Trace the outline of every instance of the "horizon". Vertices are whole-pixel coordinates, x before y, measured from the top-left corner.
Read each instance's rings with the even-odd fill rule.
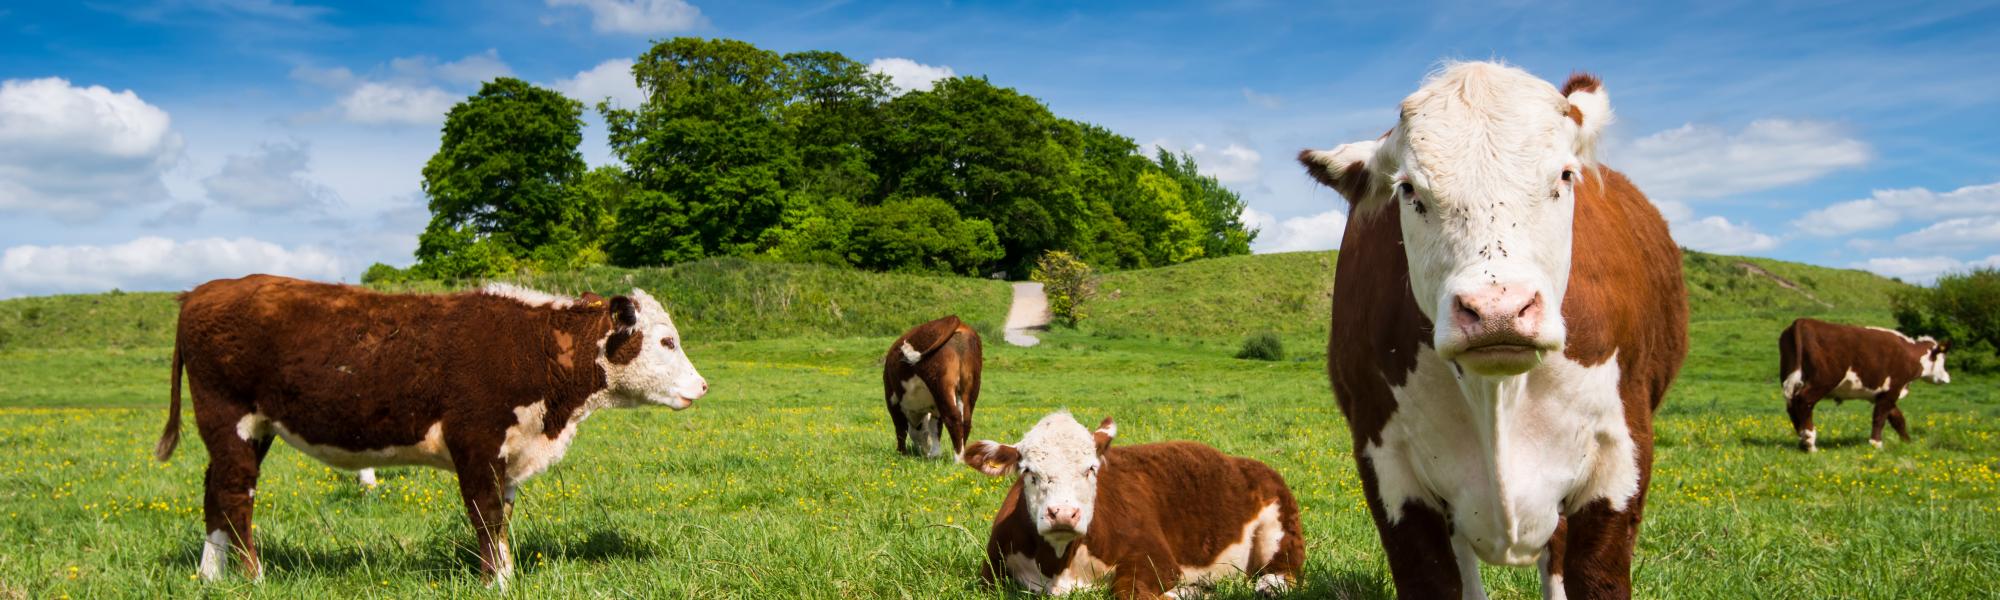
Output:
[[[1601,75],[1617,116],[1599,158],[1632,177],[1668,218],[1677,243],[1695,250],[1862,270],[1921,284],[1943,273],[2000,264],[2000,119],[2000,74],[1991,40],[2000,7],[1968,3],[1811,5],[1715,4],[1695,8],[1546,6],[1305,9],[1259,1],[1197,7],[1123,3],[1072,8],[823,3],[802,10],[767,4],[664,0],[551,0],[478,8],[452,3],[323,6],[282,0],[172,0],[160,2],[31,6],[0,10],[10,48],[0,65],[0,296],[181,289],[207,279],[265,272],[353,282],[373,262],[407,267],[428,215],[417,173],[436,148],[444,112],[495,76],[514,76],[586,102],[634,106],[638,92],[626,68],[654,40],[683,36],[740,39],[775,51],[832,50],[869,65],[904,89],[924,89],[943,76],[978,76],[1038,98],[1059,116],[1105,126],[1147,147],[1183,151],[1247,202],[1244,223],[1260,229],[1256,252],[1337,249],[1346,203],[1293,164],[1292,154],[1372,137],[1394,123],[1396,103],[1444,60],[1498,58],[1557,83],[1574,70]],[[613,164],[600,116],[588,110],[582,154],[591,165]]]

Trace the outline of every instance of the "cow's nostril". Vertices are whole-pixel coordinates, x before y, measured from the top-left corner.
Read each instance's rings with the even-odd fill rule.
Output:
[[[1520,310],[1516,315],[1517,318],[1532,318],[1541,309],[1542,297],[1538,292]]]
[[[1455,309],[1457,317],[1465,323],[1476,323],[1483,319],[1479,312],[1466,303],[1465,299],[1462,296],[1455,299]]]

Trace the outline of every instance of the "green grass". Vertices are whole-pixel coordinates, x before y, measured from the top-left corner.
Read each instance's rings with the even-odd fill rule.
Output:
[[[1004,595],[975,585],[988,523],[1006,484],[950,463],[897,457],[879,395],[878,358],[895,331],[756,339],[711,328],[709,338],[687,333],[692,358],[716,388],[695,410],[640,409],[602,412],[586,423],[565,461],[525,485],[513,543],[521,569],[511,596],[653,596],[699,598],[972,598]],[[1956,373],[1949,386],[1919,385],[1904,402],[1916,441],[1869,448],[1866,404],[1821,405],[1822,453],[1799,454],[1777,395],[1775,337],[1792,315],[1748,303],[1792,301],[1747,280],[1696,303],[1693,353],[1658,419],[1658,460],[1635,568],[1636,596],[1652,598],[1962,598],[2000,595],[2000,410],[1992,391],[2000,378]],[[0,598],[249,595],[264,597],[484,596],[469,547],[473,540],[449,473],[420,469],[386,469],[382,488],[363,495],[347,477],[286,448],[274,450],[259,488],[257,531],[269,571],[263,583],[191,581],[199,555],[202,448],[193,435],[170,464],[151,462],[149,452],[165,416],[164,346],[113,347],[120,329],[106,325],[98,348],[80,344],[84,335],[33,337],[38,345],[0,349],[0,353]],[[1067,406],[1085,420],[1116,416],[1123,444],[1187,438],[1267,461],[1285,475],[1302,503],[1309,555],[1301,598],[1379,598],[1388,594],[1387,573],[1356,479],[1344,422],[1330,400],[1320,357],[1272,362],[1232,359],[1248,330],[1280,331],[1289,350],[1324,322],[1324,308],[1287,309],[1281,293],[1319,284],[1291,282],[1328,253],[1208,261],[1157,271],[1115,274],[1127,306],[1154,312],[1046,335],[1044,345],[1023,349],[991,342],[975,437],[1012,440],[1048,410]],[[1886,325],[1886,310],[1863,294],[1841,295],[1848,272],[1781,265],[1769,268],[1837,306],[1806,301],[1827,318]],[[1207,296],[1203,282],[1271,295],[1239,312],[1246,332],[1197,321],[1226,312],[1226,293],[1183,305],[1135,294]],[[1537,597],[1534,571],[1487,567],[1486,586],[1495,598]],[[45,303],[44,314],[84,314],[86,297],[0,302],[0,323],[29,303]],[[668,272],[635,281],[672,297],[672,278],[725,279]],[[622,285],[622,271],[585,274],[576,286]],[[933,280],[941,289],[1004,290],[992,282]],[[1689,277],[1734,278],[1727,262]],[[841,297],[866,294],[873,284],[847,282]],[[1230,586],[1219,598],[1252,598],[1242,586]],[[714,304],[755,306],[751,301],[721,297]],[[1285,329],[1294,311],[1309,322]],[[819,276],[801,267],[797,285]],[[738,273],[744,282],[777,276]]]

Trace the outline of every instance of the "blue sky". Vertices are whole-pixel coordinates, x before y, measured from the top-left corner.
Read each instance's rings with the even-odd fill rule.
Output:
[[[0,10],[0,296],[123,289],[179,289],[209,278],[263,271],[353,282],[372,261],[406,265],[427,216],[418,183],[446,109],[493,75],[515,75],[591,101],[634,97],[626,66],[654,40],[681,35],[738,38],[778,51],[828,49],[876,66],[910,89],[944,74],[984,76],[1042,99],[1059,115],[1103,124],[1146,144],[1187,151],[1248,200],[1262,251],[1336,247],[1343,215],[1336,195],[1311,184],[1290,158],[1302,147],[1324,148],[1376,135],[1393,124],[1395,104],[1442,60],[1499,58],[1556,81],[1578,68],[1601,74],[1618,114],[1602,158],[1632,176],[1663,210],[1684,246],[1868,270],[1916,281],[1975,265],[2000,264],[2000,3],[1703,3],[1696,6],[1542,2],[1329,4],[1310,8],[1287,2],[1037,4],[842,2],[807,4],[657,0],[554,0],[514,3],[395,2],[322,5],[290,0],[175,0],[162,2],[34,3]],[[612,161],[594,117],[582,151],[594,165]]]

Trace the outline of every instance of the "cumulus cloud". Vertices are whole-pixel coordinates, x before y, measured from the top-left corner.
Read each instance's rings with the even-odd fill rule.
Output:
[[[1690,249],[1723,254],[1741,254],[1764,251],[1776,247],[1779,242],[1777,238],[1757,231],[1746,223],[1736,223],[1719,216],[1709,216],[1705,218],[1670,222],[1671,232],[1676,241]]]
[[[1649,194],[1678,199],[1724,197],[1810,181],[1840,169],[1860,166],[1873,158],[1869,144],[1850,138],[1834,124],[1806,120],[1766,119],[1752,122],[1740,131],[1732,132],[1711,126],[1690,124],[1650,135],[1626,144],[1614,144],[1607,153]]]
[[[1810,212],[1793,222],[1794,227],[1807,234],[1825,236],[1836,236],[1893,226],[1905,219],[1934,219],[1988,215],[2000,215],[2000,182],[1980,185],[1966,186],[1941,194],[1922,187],[1874,191],[1869,198],[1841,202]]]
[[[342,97],[338,102],[339,113],[348,121],[365,124],[428,125],[442,123],[447,112],[460,98],[433,86],[411,86],[388,83],[369,82],[362,84]]]
[[[609,97],[614,108],[638,108],[646,99],[631,70],[634,64],[632,59],[619,58],[605,61],[590,69],[578,73],[573,77],[558,80],[552,87],[568,96],[591,105]]]
[[[1341,243],[1347,216],[1337,208],[1313,215],[1281,219],[1253,208],[1245,207],[1240,220],[1248,227],[1259,231],[1252,247],[1255,253],[1267,253],[1335,249]]]
[[[266,273],[325,280],[338,279],[344,271],[340,259],[314,248],[286,248],[272,243],[249,238],[226,239],[210,238],[181,242],[150,236],[115,245],[40,246],[30,245],[10,247],[0,254],[0,298],[27,295],[99,292],[115,288],[129,290],[183,290],[208,279]]]
[[[2000,246],[2000,216],[1984,216],[1947,219],[1915,231],[1898,236],[1895,241],[1898,246],[1906,248],[1924,247],[1929,248],[1964,248]]]
[[[470,94],[481,82],[513,74],[511,68],[501,60],[496,50],[490,49],[455,61],[441,62],[430,56],[415,56],[395,58],[371,75],[358,75],[346,67],[323,68],[306,65],[296,67],[290,72],[293,79],[340,92],[333,107],[309,116],[330,116],[356,123],[376,125],[434,125],[442,123],[450,108]]]
[[[706,21],[699,9],[683,0],[546,0],[548,7],[583,7],[591,13],[593,30],[606,33],[645,34],[657,34],[687,31],[705,25]]]
[[[265,144],[250,155],[230,155],[220,171],[202,180],[202,184],[211,200],[223,205],[254,212],[275,213],[304,209],[309,210],[322,208],[337,201],[331,189],[305,177],[309,161],[309,147],[303,142]]]
[[[1963,271],[1976,267],[2000,268],[2000,253],[1968,262],[1946,256],[1900,257],[1880,257],[1854,263],[1849,266],[1916,284],[1927,285],[1935,281],[1938,276],[1946,273]]]
[[[0,81],[0,211],[44,215],[77,222],[97,219],[109,209],[125,208],[166,199],[169,195],[161,181],[162,173],[182,158],[183,139],[171,129],[169,113],[148,103],[131,91],[114,92],[102,86],[78,87],[61,78]]]
[[[1190,146],[1182,146],[1168,140],[1156,140],[1149,145],[1177,154],[1186,153],[1194,158],[1199,172],[1213,177],[1225,184],[1248,184],[1258,181],[1260,174],[1261,154],[1247,147],[1233,142],[1219,148],[1202,143],[1196,143]]]
[[[957,76],[952,67],[927,65],[904,58],[877,58],[870,62],[868,70],[885,75],[897,89],[897,93],[913,91],[929,91],[936,81]]]

